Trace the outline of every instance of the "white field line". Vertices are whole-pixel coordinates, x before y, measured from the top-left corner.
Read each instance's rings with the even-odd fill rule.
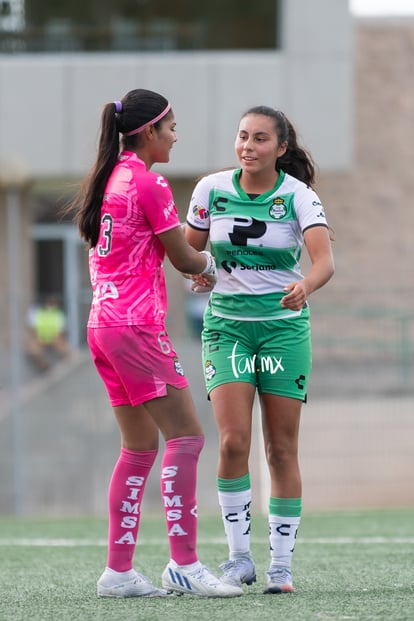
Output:
[[[406,545],[414,545],[414,537],[331,537],[300,537],[300,544],[321,545],[391,545],[395,544]],[[37,546],[50,547],[105,547],[107,543],[106,539],[43,538],[0,538],[0,546],[22,546],[33,547]],[[139,546],[144,546],[165,545],[168,543],[166,538],[145,538],[145,540],[137,542]],[[226,545],[226,538],[210,538],[202,537],[198,539],[198,544],[203,545]],[[269,541],[264,538],[251,538],[251,544],[265,544]]]

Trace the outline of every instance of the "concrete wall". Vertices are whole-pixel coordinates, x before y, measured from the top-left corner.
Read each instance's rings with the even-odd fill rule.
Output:
[[[352,23],[347,0],[313,0],[310,6],[300,0],[285,0],[282,4],[283,49],[272,52],[176,52],[119,54],[0,55],[0,162],[12,157],[23,160],[34,177],[65,177],[82,175],[93,161],[101,107],[104,103],[118,99],[127,91],[138,86],[161,91],[171,100],[178,122],[178,140],[167,175],[189,177],[234,163],[233,143],[239,117],[248,106],[265,103],[287,111],[323,170],[341,170],[349,168],[351,160],[352,86]]]
[[[414,300],[414,210],[413,206],[414,180],[412,169],[414,158],[414,85],[413,76],[414,40],[414,18],[396,19],[359,20],[355,27],[354,70],[355,115],[353,165],[348,173],[321,173],[317,187],[337,236],[334,245],[336,273],[332,284],[318,292],[317,300],[340,304],[342,308],[364,306],[413,316]],[[352,334],[353,323],[350,319],[342,328],[344,337]],[[412,322],[410,328],[411,340],[414,336]]]

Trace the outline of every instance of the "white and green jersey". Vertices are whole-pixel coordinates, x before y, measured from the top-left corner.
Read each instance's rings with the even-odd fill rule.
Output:
[[[297,315],[302,311],[291,311],[280,306],[280,300],[286,293],[282,291],[286,285],[303,278],[299,263],[304,240],[303,235],[305,230],[314,226],[328,226],[324,211],[318,195],[304,183],[281,171],[275,187],[266,193],[251,199],[239,185],[240,169],[222,171],[209,175],[200,180],[194,189],[187,216],[187,222],[193,228],[209,232],[212,253],[216,259],[218,280],[211,297],[211,307],[214,315],[231,319],[256,320],[285,318]]]

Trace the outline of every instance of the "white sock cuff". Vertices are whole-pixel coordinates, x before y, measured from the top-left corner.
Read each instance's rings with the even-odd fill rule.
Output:
[[[288,523],[294,525],[299,525],[300,523],[301,517],[299,516],[281,516],[270,514],[269,517],[269,524],[277,524],[284,523],[284,524]]]
[[[251,489],[237,492],[226,492],[218,491],[218,495],[219,503],[221,507],[227,507],[244,506],[250,502],[251,502],[252,494]]]

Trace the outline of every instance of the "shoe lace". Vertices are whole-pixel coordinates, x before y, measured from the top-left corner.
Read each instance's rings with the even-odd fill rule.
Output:
[[[270,579],[275,582],[282,584],[289,583],[291,582],[291,571],[284,567],[270,567],[267,573]]]
[[[136,583],[140,583],[151,584],[151,582],[150,578],[143,574],[137,571],[136,570],[136,575],[134,578],[134,582]]]
[[[218,580],[211,572],[206,566],[202,565],[189,575],[193,576],[196,579],[204,582],[209,585],[217,585]]]
[[[231,577],[238,574],[240,569],[244,568],[244,567],[248,559],[242,558],[238,558],[240,559],[228,560],[221,564],[220,567],[224,573]]]

